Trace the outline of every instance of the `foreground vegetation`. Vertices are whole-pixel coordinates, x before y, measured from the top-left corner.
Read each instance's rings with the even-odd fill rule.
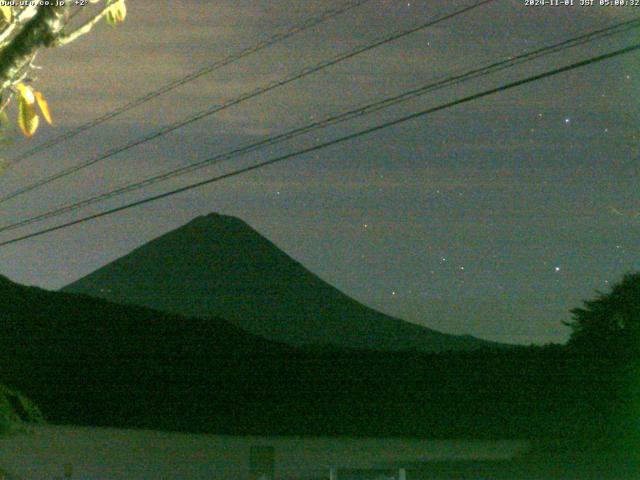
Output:
[[[198,432],[276,434],[385,435],[442,438],[521,438],[582,441],[584,447],[637,442],[640,368],[638,350],[633,335],[637,335],[639,275],[629,275],[609,293],[574,311],[574,333],[569,344],[431,354],[366,352],[321,348],[301,350],[253,337],[218,319],[187,319],[142,308],[117,305],[98,299],[19,286],[5,280],[0,287],[0,307],[5,317],[0,345],[6,353],[0,380],[14,386],[36,401],[51,422],[118,427],[137,427]],[[617,320],[610,329],[591,328],[590,310],[605,318],[603,304]]]
[[[0,434],[5,434],[19,431],[23,431],[28,424],[39,423],[43,422],[43,417],[37,406],[17,391],[0,384]]]

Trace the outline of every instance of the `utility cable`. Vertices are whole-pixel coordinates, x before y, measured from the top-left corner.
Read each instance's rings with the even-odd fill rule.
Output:
[[[292,26],[286,30],[254,44],[178,79],[164,85],[159,88],[131,101],[77,127],[42,143],[22,153],[7,161],[8,166],[14,165],[38,153],[68,140],[88,130],[173,90],[183,85],[215,71],[223,67],[289,38],[295,35],[336,17],[366,3],[371,0],[356,0],[338,8],[330,9],[322,12],[317,16],[306,19],[302,23]],[[76,14],[82,10],[78,9]]]
[[[296,157],[355,139],[412,120],[465,103],[569,71],[636,51],[640,48],[640,44],[635,44],[630,46],[590,58],[519,80],[515,81],[424,110],[408,115],[347,135],[310,147],[277,157],[246,167],[159,194],[151,196],[123,205],[54,226],[1,242],[0,247],[19,242],[89,221],[152,202],[203,186],[218,182]]]
[[[463,74],[453,75],[412,90],[336,115],[288,131],[232,150],[201,161],[146,178],[98,195],[10,224],[0,227],[0,233],[18,228],[64,214],[127,193],[224,161],[289,140],[307,133],[379,111],[428,93],[490,74],[547,56],[570,48],[631,30],[640,26],[640,18],[620,23],[529,52],[524,53],[481,67],[473,69]]]
[[[18,196],[32,191],[59,179],[70,175],[127,150],[161,137],[180,128],[238,104],[251,99],[302,78],[388,43],[462,14],[486,4],[495,0],[482,0],[472,5],[461,8],[432,20],[383,38],[350,51],[311,67],[307,67],[282,79],[235,98],[221,105],[217,105],[174,123],[146,136],[110,150],[103,154],[32,183],[0,198],[0,204]]]

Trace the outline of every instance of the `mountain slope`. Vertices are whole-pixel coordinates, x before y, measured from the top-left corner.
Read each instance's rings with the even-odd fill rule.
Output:
[[[256,335],[294,345],[335,345],[345,347],[397,351],[405,350],[434,351],[471,349],[491,344],[472,337],[447,335],[382,314],[355,301],[314,275],[242,221],[234,217],[212,214],[195,220],[148,243],[66,287],[62,291],[80,293],[100,297],[116,302],[134,304],[190,316],[219,316]]]
[[[262,391],[269,385],[279,392],[277,379],[287,382],[292,381],[285,371],[278,370],[294,352],[291,348],[249,334],[223,320],[212,318],[186,318],[135,306],[125,306],[82,295],[46,291],[39,288],[22,286],[0,276],[0,382],[17,388],[35,402],[49,420],[56,422],[113,426],[141,427],[212,431],[241,430],[247,416],[242,403],[252,391]]]

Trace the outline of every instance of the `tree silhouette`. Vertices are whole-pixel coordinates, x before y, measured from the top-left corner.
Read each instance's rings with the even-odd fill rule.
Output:
[[[51,47],[59,47],[69,44],[88,32],[102,19],[113,25],[123,21],[126,15],[125,0],[88,0],[82,3],[97,4],[94,11],[79,7],[71,13],[71,1],[52,0],[48,2],[2,2],[0,9],[0,109],[2,124],[7,122],[6,109],[12,97],[17,97],[18,125],[26,137],[32,136],[39,124],[39,117],[36,111],[36,105],[46,122],[51,123],[51,118],[48,106],[42,94],[33,88],[35,77],[32,73],[34,66],[33,61],[40,50]],[[81,13],[87,13],[91,16],[81,23],[70,28],[70,23],[74,16]]]
[[[598,292],[598,296],[592,300],[583,301],[583,307],[571,310],[573,321],[564,323],[572,328],[572,332],[569,342],[569,346],[587,349],[596,352],[614,354],[640,354],[640,273],[627,273],[620,282],[614,285],[609,293]]]

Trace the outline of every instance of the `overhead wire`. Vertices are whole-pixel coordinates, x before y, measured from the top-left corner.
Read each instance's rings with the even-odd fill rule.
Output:
[[[293,158],[352,140],[412,120],[465,103],[492,95],[569,71],[636,51],[640,49],[640,43],[638,43],[567,65],[550,70],[477,93],[392,120],[316,145],[283,155],[249,166],[203,180],[165,192],[147,197],[133,202],[40,230],[8,240],[0,242],[0,247],[16,243],[22,241],[110,215],[197,188],[260,169]]]
[[[164,136],[171,132],[231,107],[308,76],[361,54],[445,21],[484,5],[492,2],[495,0],[482,0],[469,6],[464,7],[401,31],[395,33],[366,44],[310,67],[306,67],[295,73],[226,102],[212,107],[169,125],[151,134],[110,150],[103,154],[76,165],[67,168],[12,192],[0,198],[0,204],[84,169],[106,159],[140,145]]]
[[[411,90],[338,114],[238,148],[192,164],[165,172],[68,205],[0,227],[0,233],[22,227],[83,208],[99,202],[155,184],[205,167],[303,135],[312,131],[347,121],[365,115],[370,114],[440,89],[487,75],[528,62],[584,44],[623,33],[640,26],[640,19],[638,18],[619,23],[528,52],[514,56],[480,67],[472,69],[462,74],[452,75]]]
[[[36,154],[66,141],[86,131],[182,86],[186,84],[255,53],[281,42],[309,29],[367,3],[372,0],[356,0],[347,3],[341,7],[328,9],[313,17],[308,18],[301,22],[239,51],[207,65],[184,76],[165,84],[157,89],[147,93],[75,128],[46,141],[13,157],[6,162],[7,166],[14,165]],[[81,11],[80,7],[72,15],[76,15]]]

